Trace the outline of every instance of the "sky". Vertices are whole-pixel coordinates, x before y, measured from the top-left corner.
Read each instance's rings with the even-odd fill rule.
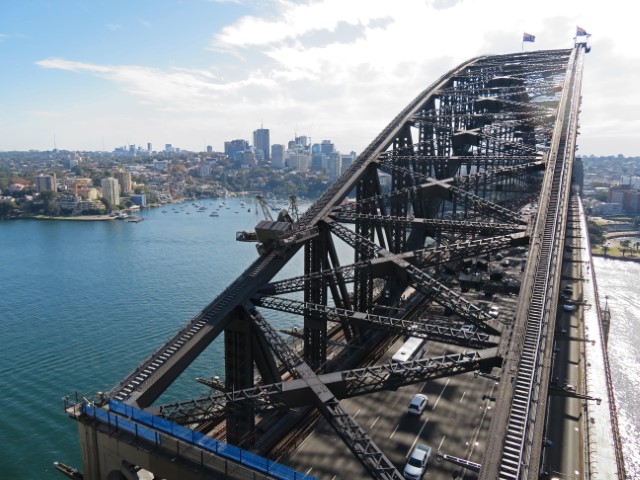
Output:
[[[285,144],[296,136],[309,135],[314,143],[330,139],[342,153],[361,152],[416,95],[450,69],[475,56],[572,47],[577,25],[590,33],[591,52],[586,56],[578,154],[640,156],[640,93],[640,49],[637,44],[637,20],[628,0],[393,0],[1,0],[0,13],[0,150],[108,150],[131,144],[163,149],[165,144],[197,152],[209,145],[222,152],[225,141],[237,139],[253,140],[252,132],[261,127],[270,129],[270,142]],[[536,36],[535,43],[521,43],[524,31]]]

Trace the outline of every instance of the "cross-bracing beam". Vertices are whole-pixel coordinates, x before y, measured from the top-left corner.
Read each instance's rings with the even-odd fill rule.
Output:
[[[282,339],[269,323],[259,314],[251,304],[245,306],[254,323],[268,340],[274,353],[283,363],[289,372],[296,378],[303,380],[314,395],[314,403],[320,412],[360,462],[373,478],[383,480],[392,479],[403,480],[403,476],[397,471],[395,467],[361,427],[357,423],[354,418],[341,407],[339,401],[306,363],[284,343]]]
[[[392,362],[385,364],[318,375],[318,379],[339,399],[350,398],[382,390],[393,389],[472,371],[485,371],[501,365],[502,359],[496,355],[496,349],[444,354],[440,356],[404,362]],[[233,413],[249,406],[257,411],[263,411],[281,408],[294,408],[305,405],[313,404],[313,395],[307,382],[300,379],[262,385],[243,390],[213,394],[194,399],[162,405],[148,410],[176,423],[194,425],[198,425]]]

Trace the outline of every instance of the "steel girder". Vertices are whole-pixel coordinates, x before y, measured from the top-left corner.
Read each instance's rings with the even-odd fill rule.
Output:
[[[459,241],[445,245],[435,245],[425,248],[398,254],[397,257],[423,268],[452,261],[457,261],[467,258],[471,258],[487,254],[515,246],[523,246],[528,244],[529,238],[524,232],[473,240]],[[378,265],[394,263],[393,259],[389,257],[380,257],[372,260],[311,273],[307,275],[290,278],[267,284],[260,288],[259,293],[265,295],[281,295],[294,292],[303,291],[307,285],[315,279],[324,278],[327,283],[331,285],[335,284],[343,287],[348,283],[352,283],[357,269],[373,268],[377,269]],[[337,308],[350,308],[336,303]],[[333,298],[340,300],[339,296]]]
[[[384,480],[393,479],[400,480],[404,478],[368,435],[357,423],[354,418],[341,407],[338,400],[310,367],[287,346],[282,339],[269,323],[258,313],[251,304],[245,306],[254,323],[269,341],[274,354],[279,358],[287,369],[295,378],[303,380],[314,395],[314,402],[317,408],[373,478]]]
[[[349,223],[356,224],[365,223],[371,225],[388,225],[398,228],[428,229],[429,231],[436,230],[439,232],[443,232],[465,234],[479,234],[484,236],[493,235],[502,235],[519,231],[523,231],[525,227],[520,225],[501,223],[477,222],[457,220],[439,219],[431,219],[408,217],[397,217],[367,214],[345,213],[336,213],[331,216],[331,218],[341,223]]]
[[[373,329],[378,329],[392,332],[398,334],[409,334],[413,336],[456,345],[467,346],[471,348],[488,348],[495,344],[490,334],[497,332],[472,331],[463,328],[462,324],[449,325],[428,323],[419,319],[411,320],[336,308],[284,298],[276,297],[261,296],[254,299],[256,305],[268,309],[300,315],[304,315],[308,311],[322,312],[326,317],[327,321],[338,322],[346,321],[351,324],[366,325]],[[459,315],[466,320],[472,318],[474,322],[480,324],[477,320],[475,315],[469,314],[465,316]],[[486,329],[486,326],[482,325],[482,330]]]
[[[327,386],[338,399],[350,398],[387,389],[393,389],[477,370],[489,370],[500,365],[502,360],[496,353],[495,348],[487,350],[445,354],[435,357],[404,362],[392,362],[387,364],[318,375],[318,379]],[[198,425],[225,417],[246,408],[264,412],[270,410],[286,408],[295,408],[313,403],[313,396],[308,384],[303,379],[256,386],[249,389],[212,394],[195,399],[165,404],[154,408],[154,412],[164,418],[181,424]]]

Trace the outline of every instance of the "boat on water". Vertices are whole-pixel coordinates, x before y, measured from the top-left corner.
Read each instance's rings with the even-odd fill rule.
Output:
[[[137,223],[144,220],[144,217],[135,216],[131,216],[125,220],[128,222],[130,222]]]
[[[63,474],[69,478],[75,480],[83,480],[84,478],[83,473],[76,469],[70,466],[60,462],[54,461],[53,463],[55,468]]]
[[[215,212],[211,212],[209,216],[212,217],[218,217],[219,215],[217,211],[213,211]]]

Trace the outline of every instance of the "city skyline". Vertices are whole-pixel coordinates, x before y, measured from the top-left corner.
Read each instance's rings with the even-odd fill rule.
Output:
[[[610,1],[606,10],[596,1],[538,2],[499,0],[405,0],[401,8],[384,1],[341,1],[174,0],[127,2],[90,2],[63,0],[56,2],[7,0],[0,23],[0,55],[7,70],[0,80],[0,150],[112,150],[118,146],[153,144],[155,151],[168,143],[189,151],[204,151],[208,145],[221,152],[225,141],[240,138],[251,140],[252,132],[262,127],[270,131],[271,144],[285,144],[296,136],[309,136],[315,144],[329,137],[344,152],[361,151],[408,102],[445,72],[473,56],[572,47],[577,25],[591,34],[591,52],[586,58],[578,155],[640,154],[635,138],[638,122],[635,113],[640,103],[635,86],[640,76],[634,38],[635,20],[624,12],[622,0]],[[522,43],[523,31],[535,35],[535,43]]]

